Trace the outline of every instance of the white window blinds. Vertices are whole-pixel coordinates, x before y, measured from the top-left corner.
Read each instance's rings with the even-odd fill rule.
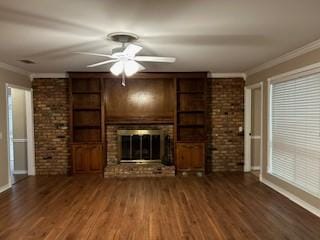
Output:
[[[270,102],[271,110],[269,145],[269,160],[270,164],[269,169],[270,173],[316,196],[320,197],[320,74],[315,74],[283,82],[272,83],[271,88]]]

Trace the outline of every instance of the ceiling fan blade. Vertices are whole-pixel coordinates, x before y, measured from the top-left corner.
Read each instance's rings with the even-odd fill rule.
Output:
[[[96,67],[102,65],[108,64],[109,63],[116,62],[119,60],[113,59],[114,60],[109,60],[97,63],[86,66],[90,68],[92,67]]]
[[[131,44],[129,44],[125,49],[123,52],[125,54],[130,57],[134,57],[138,52],[142,50],[142,47],[137,45]]]
[[[134,59],[134,60],[144,62],[163,62],[172,63],[176,61],[176,58],[172,57],[164,57],[148,56],[136,56]]]
[[[75,52],[73,53],[85,55],[100,56],[102,57],[115,58],[111,55],[103,54],[88,52]]]
[[[137,63],[139,67],[138,71],[142,71],[146,69],[144,66],[137,62],[135,63]]]

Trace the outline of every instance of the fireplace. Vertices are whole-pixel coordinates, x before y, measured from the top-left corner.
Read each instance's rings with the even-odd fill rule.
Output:
[[[119,159],[121,163],[151,163],[160,162],[163,157],[164,153],[164,135],[162,130],[117,130],[118,141]]]

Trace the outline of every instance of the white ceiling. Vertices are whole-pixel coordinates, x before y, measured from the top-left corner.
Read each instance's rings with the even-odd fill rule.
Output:
[[[0,0],[0,61],[34,72],[42,73],[47,72],[86,71],[86,65],[100,61],[100,57],[85,56],[74,54],[75,51],[90,51],[100,53],[108,53],[118,44],[105,40],[107,34],[117,31],[123,31],[132,32],[141,36],[137,44],[144,47],[143,55],[172,56],[177,58],[177,62],[173,64],[144,64],[148,71],[200,71],[223,72],[242,72],[320,38],[320,30],[319,26],[320,18],[320,0],[270,0],[266,1],[248,0],[160,0],[156,1],[148,0],[54,0],[30,0],[26,1],[16,0]],[[18,62],[19,59],[30,59],[38,64],[28,65]],[[89,71],[105,71],[107,67],[98,67]]]

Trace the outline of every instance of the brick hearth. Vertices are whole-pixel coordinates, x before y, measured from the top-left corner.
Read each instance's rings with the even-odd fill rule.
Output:
[[[111,177],[171,177],[175,176],[175,166],[166,166],[160,163],[142,164],[120,163],[122,164],[111,165],[106,167],[104,175],[106,178]]]

